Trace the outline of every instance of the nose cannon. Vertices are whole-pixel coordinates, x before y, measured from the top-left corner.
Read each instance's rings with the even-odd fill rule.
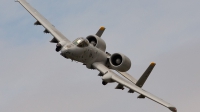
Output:
[[[67,54],[68,50],[68,48],[66,47],[62,47],[60,51],[62,52],[59,54],[66,58],[68,58]]]
[[[62,52],[60,53],[63,57],[68,58],[70,58],[72,53],[73,53],[74,46],[72,45],[74,44],[66,44],[68,45],[64,45],[61,49],[60,51]]]

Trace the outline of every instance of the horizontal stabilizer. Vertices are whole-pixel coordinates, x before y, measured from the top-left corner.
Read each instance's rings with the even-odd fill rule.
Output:
[[[100,28],[96,34],[98,37],[101,37],[105,29],[105,27],[100,27]]]
[[[157,63],[154,63],[152,62],[143,74],[137,82],[136,84],[138,87],[142,87],[146,81],[151,72],[156,64]]]

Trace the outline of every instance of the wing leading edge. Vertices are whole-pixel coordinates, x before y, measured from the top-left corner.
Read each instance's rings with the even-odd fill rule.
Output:
[[[16,2],[18,2],[32,15],[37,21],[36,20],[35,25],[42,25],[45,29],[44,33],[45,32],[46,33],[50,33],[54,36],[54,40],[55,38],[57,42],[65,41],[66,43],[70,43],[70,41],[60,32],[45,18],[35,9],[27,2],[25,1],[27,0],[16,0]]]
[[[134,91],[152,100],[166,107],[172,111],[173,112],[177,112],[176,108],[172,105],[165,101],[155,96],[140,88],[134,84],[130,82],[119,76],[109,69],[102,64],[97,62],[93,64],[93,67],[100,71],[100,72],[105,75],[101,78],[106,81],[111,81],[111,82],[113,81],[118,83],[132,90],[133,91]]]

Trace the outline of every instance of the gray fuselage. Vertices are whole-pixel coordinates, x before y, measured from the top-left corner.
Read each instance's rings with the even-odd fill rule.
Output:
[[[103,51],[99,49],[91,44],[87,45],[89,46],[83,47],[79,47],[75,45],[72,42],[71,44],[65,45],[61,50],[61,55],[66,58],[80,62],[87,66],[88,68],[92,68],[91,64],[92,65],[95,62],[101,62],[105,65],[107,61],[107,56],[106,52]]]

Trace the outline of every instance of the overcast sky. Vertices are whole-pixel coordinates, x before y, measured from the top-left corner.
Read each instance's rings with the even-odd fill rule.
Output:
[[[26,0],[43,15],[59,30],[70,40],[72,41],[78,37],[85,37],[91,34],[95,34],[101,26],[105,26],[106,30],[102,37],[107,42],[107,51],[111,53],[119,52],[128,56],[132,62],[132,66],[128,73],[138,79],[151,62],[156,62],[156,66],[145,84],[143,88],[149,92],[163,99],[177,107],[178,112],[200,112],[200,66],[200,7],[200,0],[123,0],[99,0],[101,1],[88,0]],[[148,99],[141,100],[137,99],[138,93],[131,94],[127,93],[128,89],[123,90],[115,90],[116,83],[110,84],[103,86],[101,83],[101,77],[97,77],[99,71],[89,70],[80,63],[72,62],[61,57],[59,53],[55,52],[55,44],[48,43],[52,39],[51,35],[43,33],[44,28],[40,26],[34,26],[35,19],[18,3],[13,0],[0,0],[0,90],[0,112],[104,112],[171,112],[168,109]]]

